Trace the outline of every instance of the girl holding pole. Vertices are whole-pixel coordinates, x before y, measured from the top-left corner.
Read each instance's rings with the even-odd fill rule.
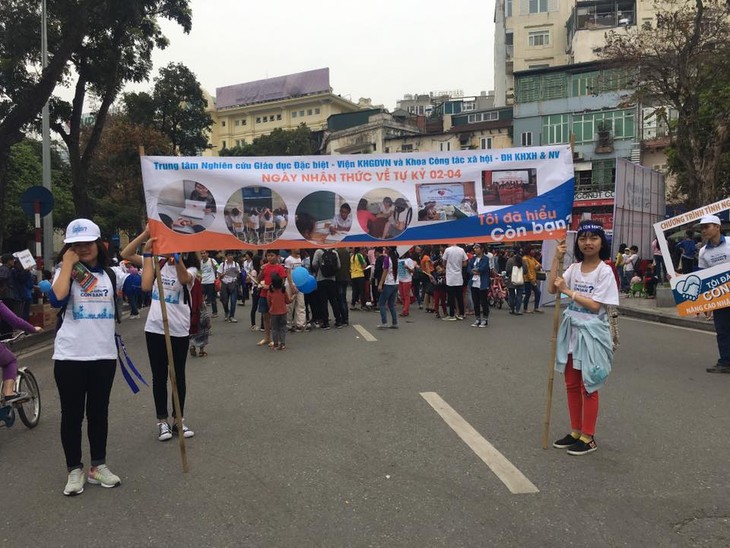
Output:
[[[566,253],[566,245],[564,240],[558,244],[548,280],[548,290],[552,295],[560,291],[571,300],[563,315],[557,337],[556,370],[564,373],[571,426],[571,433],[553,443],[554,448],[565,449],[571,455],[586,455],[598,449],[594,438],[599,406],[599,391],[610,372],[613,358],[613,343],[606,306],[617,306],[619,302],[618,288],[611,267],[604,262],[610,257],[610,249],[602,224],[589,220],[581,222],[577,232],[574,253],[577,262],[568,267],[563,276],[556,275]]]

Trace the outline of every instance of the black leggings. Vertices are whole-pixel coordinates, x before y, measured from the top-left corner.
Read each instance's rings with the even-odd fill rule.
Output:
[[[251,304],[251,310],[250,314],[251,326],[254,327],[256,326],[256,315],[258,310],[259,294],[258,288],[252,291]]]
[[[482,319],[487,320],[490,313],[487,295],[488,295],[488,289],[483,289],[471,287],[471,294],[474,308],[474,312],[477,319],[481,318]]]
[[[464,314],[464,305],[463,286],[453,286],[447,285],[447,292],[449,312],[449,316],[453,317],[455,314],[455,305],[456,307],[456,315],[463,316]]]
[[[149,359],[152,373],[153,393],[157,419],[162,420],[168,418],[167,398],[168,360],[165,339],[164,335],[155,333],[145,332]],[[181,410],[181,416],[184,416],[184,408],[186,393],[186,380],[185,373],[187,356],[189,344],[189,336],[184,337],[171,337],[171,342],[175,371],[177,388]],[[173,417],[177,417],[173,402]]]
[[[108,405],[116,369],[116,359],[89,361],[55,360],[54,375],[59,394],[61,407],[61,440],[65,455],[68,471],[83,467],[82,459],[82,425],[85,414],[87,419],[87,432],[90,446],[91,466],[97,466],[105,463],[108,428]]]

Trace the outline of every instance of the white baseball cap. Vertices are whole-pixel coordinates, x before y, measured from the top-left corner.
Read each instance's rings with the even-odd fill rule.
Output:
[[[64,242],[68,244],[82,242],[91,242],[95,241],[101,237],[100,227],[90,220],[81,218],[73,221],[67,226]]]
[[[700,220],[698,224],[698,225],[711,224],[721,225],[721,222],[718,216],[714,215],[704,215]]]

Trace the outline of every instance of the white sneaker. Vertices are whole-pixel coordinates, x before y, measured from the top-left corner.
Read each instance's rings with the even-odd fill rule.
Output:
[[[481,321],[482,320],[478,319],[470,326],[473,327],[480,327],[481,325]]]
[[[183,434],[184,438],[190,438],[194,436],[194,431],[193,431],[187,427],[187,426],[183,421]],[[172,432],[175,434],[179,433],[178,432],[177,422],[175,422],[172,426]]]
[[[119,486],[121,482],[120,478],[116,475],[112,473],[106,465],[103,464],[96,467],[92,467],[87,474],[87,481],[92,484],[99,485],[106,488],[111,488]]]
[[[158,441],[169,441],[172,437],[172,432],[170,426],[167,422],[159,422],[158,425]]]
[[[82,468],[77,468],[69,472],[67,483],[64,489],[63,494],[66,496],[75,496],[81,494],[84,490],[85,476]]]

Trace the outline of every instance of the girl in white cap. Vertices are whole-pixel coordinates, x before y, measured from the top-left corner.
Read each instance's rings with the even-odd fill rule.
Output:
[[[57,267],[49,297],[52,307],[61,308],[59,315],[60,326],[57,330],[54,345],[54,374],[61,402],[61,436],[68,472],[64,495],[71,496],[83,493],[85,481],[109,488],[119,486],[122,481],[106,466],[106,451],[109,399],[116,369],[117,351],[115,340],[115,288],[122,288],[125,275],[120,271],[109,268],[109,255],[101,240],[99,226],[87,219],[76,219],[68,225],[63,247],[59,255],[62,261]],[[91,463],[88,473],[84,475],[82,459],[82,425],[85,414],[87,418]],[[74,267],[80,262],[96,280],[92,288],[84,283],[85,289],[74,276]]]

